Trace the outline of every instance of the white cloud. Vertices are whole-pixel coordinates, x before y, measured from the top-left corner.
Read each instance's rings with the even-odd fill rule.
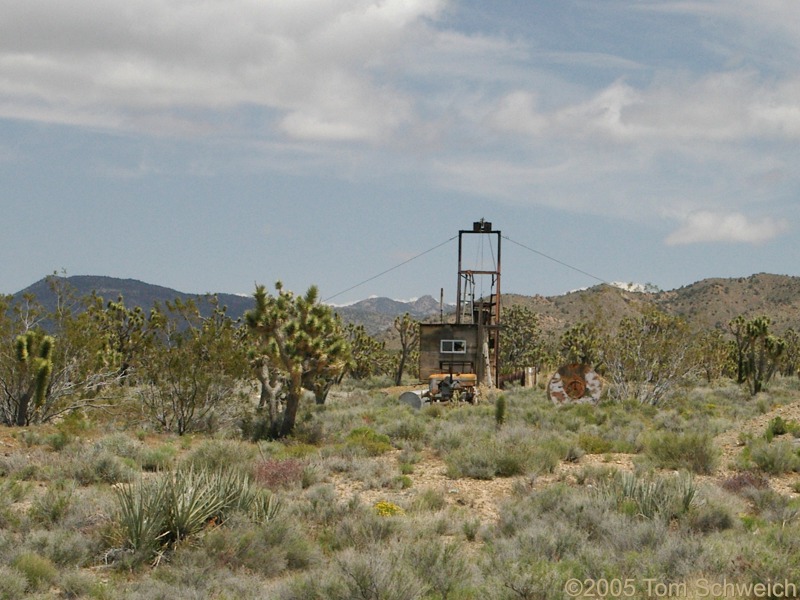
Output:
[[[509,94],[500,100],[498,108],[490,118],[494,126],[501,131],[513,132],[535,136],[541,134],[548,120],[536,109],[536,95],[525,91],[517,91]]]
[[[767,217],[759,218],[751,218],[739,213],[732,213],[726,214],[709,211],[697,211],[687,216],[682,226],[667,237],[665,241],[669,245],[684,245],[708,242],[726,242],[756,244],[768,241],[788,231],[788,223],[784,220]]]
[[[766,204],[775,188],[796,185],[794,142],[800,140],[800,74],[792,62],[783,71],[759,69],[758,61],[702,64],[649,51],[647,28],[623,36],[631,45],[615,44],[618,32],[591,25],[601,44],[570,30],[556,45],[532,37],[509,37],[493,29],[462,31],[446,28],[460,5],[448,0],[293,0],[71,1],[28,0],[6,3],[0,28],[0,117],[57,123],[153,135],[203,138],[222,144],[244,142],[256,150],[247,156],[248,164],[296,173],[322,172],[344,178],[378,178],[383,173],[411,172],[410,180],[430,178],[441,187],[505,202],[632,219],[671,219],[664,206],[685,215],[712,205],[745,214],[756,201],[761,215],[780,210]],[[674,15],[722,24],[707,27],[711,39],[674,38],[692,49],[720,43],[733,53],[739,41],[727,32],[746,28],[748,10],[758,39],[773,34],[790,44],[790,29],[779,16],[800,14],[796,0],[711,0],[699,2],[657,0],[645,3],[610,2],[595,10],[611,23],[616,13],[666,12],[645,23],[649,28]],[[783,221],[752,222],[739,233],[730,217],[726,239],[763,238]],[[710,235],[695,216],[669,238],[673,244]]]
[[[242,106],[257,106],[282,116],[281,130],[300,139],[374,140],[394,130],[411,118],[409,100],[385,78],[385,70],[398,50],[411,44],[443,8],[443,2],[423,0],[346,0],[334,3],[321,0],[256,2],[250,0],[167,2],[152,0],[94,2],[86,0],[54,5],[44,0],[28,0],[4,6],[3,22],[0,26],[0,116],[136,130],[147,128],[151,114],[180,110],[224,110]]]

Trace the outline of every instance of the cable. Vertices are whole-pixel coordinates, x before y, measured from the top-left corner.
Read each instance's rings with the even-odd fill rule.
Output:
[[[604,279],[587,272],[549,256],[512,239],[504,235],[502,237],[510,242],[530,251],[549,260],[592,278],[602,283],[609,283]]]
[[[412,261],[441,247],[459,237],[456,235],[435,246],[416,255],[382,272],[377,274],[333,295],[323,299],[322,302],[327,302],[343,294],[359,287],[392,271]]]

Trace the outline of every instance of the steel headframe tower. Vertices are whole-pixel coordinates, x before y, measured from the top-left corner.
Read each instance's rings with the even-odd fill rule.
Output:
[[[473,223],[473,230],[460,230],[458,237],[458,274],[456,324],[474,324],[478,326],[478,338],[482,347],[481,355],[486,369],[487,380],[478,383],[486,383],[492,388],[496,382],[499,375],[499,358],[501,315],[501,231],[494,231],[491,223],[483,219]],[[463,242],[466,235],[496,236],[496,259],[491,270],[486,270],[482,264],[473,269],[465,267],[463,253]],[[488,295],[483,294],[483,287],[479,288],[482,294],[476,299],[476,276],[483,283],[488,283]]]

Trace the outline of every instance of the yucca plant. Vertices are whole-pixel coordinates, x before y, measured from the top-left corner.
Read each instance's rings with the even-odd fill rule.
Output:
[[[126,546],[133,551],[145,553],[155,552],[162,544],[167,532],[165,528],[166,505],[165,488],[160,482],[154,482],[147,484],[140,482],[136,484],[124,485],[114,488],[119,506],[117,514],[117,520],[122,532]]]
[[[224,511],[233,501],[237,491],[220,480],[220,473],[210,474],[206,471],[197,471],[190,469],[172,474],[162,479],[165,491],[167,509],[165,517],[166,533],[168,542],[177,542],[202,530],[210,521],[219,519]]]
[[[645,476],[625,472],[607,478],[598,488],[599,492],[623,511],[648,519],[660,518],[671,519],[687,512],[695,501],[697,490],[691,475],[682,473],[674,478],[668,478]]]
[[[150,553],[175,544],[199,532],[211,523],[222,524],[233,511],[245,512],[254,522],[265,523],[274,519],[282,507],[276,498],[266,490],[254,486],[247,476],[237,471],[226,474],[190,468],[172,473],[166,473],[157,479],[147,482],[143,481],[115,488],[119,505],[118,520],[127,547],[137,552]]]
[[[282,506],[277,497],[273,494],[265,490],[257,490],[252,498],[249,509],[250,519],[256,523],[263,524],[272,521],[277,517],[281,510]]]

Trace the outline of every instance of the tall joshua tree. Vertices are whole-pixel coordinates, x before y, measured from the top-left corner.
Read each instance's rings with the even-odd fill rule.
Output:
[[[747,322],[745,328],[747,343],[745,356],[746,378],[749,384],[751,395],[755,395],[762,391],[777,369],[786,345],[784,340],[770,333],[769,328],[771,321],[767,316],[759,316]]]
[[[53,365],[52,358],[54,339],[35,330],[31,330],[23,334],[17,336],[14,342],[14,361],[11,366],[11,372],[2,378],[3,394],[3,421],[10,425],[24,426],[31,422],[35,413],[45,402]]]
[[[317,286],[311,286],[304,296],[295,296],[292,292],[284,290],[279,281],[275,286],[277,295],[270,296],[263,285],[257,286],[254,296],[255,307],[246,313],[245,321],[249,329],[255,336],[258,360],[251,354],[251,361],[261,374],[260,379],[262,386],[269,385],[269,379],[262,376],[265,368],[278,371],[284,384],[281,389],[285,395],[285,407],[280,415],[274,397],[270,404],[270,425],[273,435],[282,437],[291,433],[294,428],[298,408],[304,389],[312,391],[318,403],[323,403],[332,383],[337,380],[349,362],[349,347],[338,316],[329,307],[319,303]]]
[[[408,312],[403,315],[396,317],[394,321],[394,328],[399,333],[400,347],[400,351],[397,361],[397,367],[395,375],[395,385],[401,385],[403,375],[406,369],[407,364],[415,350],[418,349],[419,339],[419,323],[412,318]]]

